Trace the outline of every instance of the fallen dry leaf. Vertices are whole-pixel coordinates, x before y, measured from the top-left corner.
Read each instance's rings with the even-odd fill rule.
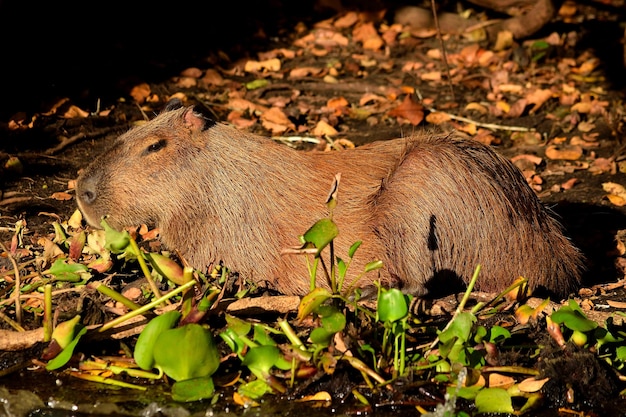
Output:
[[[388,112],[389,117],[396,117],[407,121],[411,124],[415,126],[422,122],[424,118],[424,114],[423,107],[420,103],[414,102],[411,95],[407,95],[401,104]]]
[[[483,115],[488,113],[488,109],[483,105],[479,103],[475,102],[471,102],[466,105],[465,110],[468,111],[472,110],[477,111]]]
[[[321,119],[313,129],[312,128],[311,134],[318,137],[327,136],[333,136],[337,134],[337,130],[330,125],[326,122],[322,120]]]
[[[442,77],[442,76],[440,71],[431,71],[433,72],[429,72],[420,74],[420,79],[424,80],[425,81],[440,81]]]
[[[276,58],[272,58],[267,60],[261,61],[248,60],[245,64],[244,71],[249,72],[263,72],[267,71],[274,72],[279,71],[281,67],[281,63],[280,59]]]
[[[333,24],[336,28],[340,29],[344,29],[352,26],[358,22],[358,15],[355,11],[350,11],[337,19]]]
[[[426,116],[426,121],[433,124],[437,125],[450,121],[451,119],[450,115],[446,113],[442,112],[432,112]]]
[[[276,107],[273,107],[261,114],[261,117],[260,117],[263,127],[269,130],[274,134],[279,134],[283,133],[289,129],[295,130],[295,126],[289,119],[282,110]]]
[[[218,71],[214,69],[207,69],[204,75],[200,80],[200,84],[215,86],[221,86],[225,84],[224,79]]]
[[[607,197],[611,203],[617,206],[622,206],[626,205],[626,189],[620,184],[612,182],[606,182],[602,184],[602,186],[604,191],[608,193]]]
[[[574,187],[574,186],[578,181],[578,179],[576,178],[572,178],[566,181],[561,184],[561,189],[566,190],[568,190]]]
[[[299,67],[301,68],[296,68],[292,69],[289,73],[289,77],[292,78],[301,78],[309,76],[313,76],[321,74],[324,70],[322,68],[310,67]]]
[[[529,111],[530,115],[531,114],[535,113],[547,100],[551,98],[553,94],[551,90],[547,89],[537,89],[527,94],[525,98],[529,104],[533,104],[533,107]]]
[[[580,158],[583,154],[582,147],[574,145],[563,145],[559,146],[553,145],[549,145],[546,149],[545,153],[547,158],[554,160],[576,160]]]
[[[72,199],[72,195],[68,193],[64,192],[56,192],[52,194],[51,197],[52,198],[56,200],[63,201],[71,200]]]
[[[136,85],[132,88],[130,92],[130,96],[134,99],[135,102],[142,104],[146,101],[146,98],[150,96],[151,92],[150,84],[145,83],[141,83]]]
[[[615,308],[626,309],[626,302],[623,302],[611,300],[606,300],[607,304],[612,307]]]
[[[380,49],[384,45],[384,41],[379,35],[377,31],[372,22],[368,22],[366,23],[360,24],[355,27],[352,33],[353,39],[358,42],[362,43],[364,49],[369,50],[375,51]]]
[[[537,392],[541,390],[545,383],[549,381],[549,378],[546,378],[538,380],[532,377],[524,380],[518,383],[518,388],[523,392]]]
[[[489,387],[494,387],[507,388],[511,386],[515,383],[515,379],[509,376],[504,375],[496,373],[490,373],[488,377]]]
[[[202,75],[202,70],[196,67],[191,67],[182,71],[180,74],[183,77],[200,78]]]

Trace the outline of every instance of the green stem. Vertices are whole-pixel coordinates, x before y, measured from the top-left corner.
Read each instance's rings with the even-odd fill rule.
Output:
[[[156,298],[160,298],[161,294],[156,284],[152,278],[150,271],[148,268],[142,253],[139,248],[135,240],[130,236],[130,244],[133,250],[137,257],[137,260],[144,275],[148,282],[153,293]]]
[[[102,332],[107,330],[133,317],[141,315],[147,311],[157,307],[165,301],[169,299],[191,287],[196,284],[195,279],[182,285],[163,296],[141,307],[115,319],[105,324],[101,327],[99,331]]]

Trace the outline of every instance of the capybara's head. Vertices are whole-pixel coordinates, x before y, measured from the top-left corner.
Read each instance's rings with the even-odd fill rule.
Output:
[[[202,169],[191,169],[188,165],[206,144],[202,132],[214,125],[214,121],[205,116],[195,108],[184,108],[179,100],[173,100],[167,105],[166,109],[151,122],[134,128],[118,138],[110,149],[93,161],[78,177],[76,189],[78,205],[87,222],[93,226],[99,227],[102,217],[107,216],[107,222],[113,227],[120,228],[125,226],[145,224],[155,224],[174,213],[194,208],[185,206],[185,194],[194,191],[190,185],[202,183],[193,179],[194,175],[203,176]]]

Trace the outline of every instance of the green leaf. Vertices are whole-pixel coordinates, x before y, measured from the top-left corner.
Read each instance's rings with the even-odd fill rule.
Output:
[[[377,260],[375,261],[369,262],[369,263],[365,265],[365,271],[366,273],[371,271],[379,269],[383,267],[383,262],[379,260]]]
[[[361,245],[362,243],[362,241],[356,241],[355,244],[354,242],[350,248],[349,247],[348,256],[351,258],[353,258],[356,251]]]
[[[247,90],[252,90],[265,87],[270,83],[267,79],[257,79],[252,81],[245,84],[245,86]]]
[[[252,328],[252,324],[246,321],[232,315],[226,314],[225,316],[227,327],[231,330],[236,334],[240,336],[247,335]]]
[[[345,277],[345,276],[347,269],[347,265],[341,258],[337,257],[337,261],[336,263],[338,276],[341,277]]]
[[[260,379],[264,380],[269,373],[269,370],[276,364],[280,357],[280,351],[276,346],[259,346],[251,348],[243,359],[242,364],[250,369],[250,371]]]
[[[176,401],[185,402],[197,401],[211,397],[215,390],[214,382],[210,376],[205,377],[195,378],[175,382],[172,387],[172,399]]]
[[[270,386],[262,380],[258,379],[247,383],[240,385],[237,391],[241,395],[253,399],[259,399],[268,393],[273,392]]]
[[[87,331],[87,327],[82,327],[77,333],[74,338],[54,359],[50,360],[46,366],[47,371],[55,370],[65,365],[71,358],[74,350],[80,339]]]
[[[52,339],[56,340],[61,349],[65,349],[75,338],[75,335],[84,327],[80,323],[81,315],[77,315],[71,319],[64,322],[58,324],[54,329],[52,333]]]
[[[297,320],[301,321],[310,314],[314,311],[323,303],[328,299],[332,298],[332,294],[325,288],[318,287],[303,297],[298,307],[298,311]]]
[[[153,268],[162,276],[178,285],[182,285],[185,283],[183,269],[177,262],[170,258],[161,254],[155,253],[149,253],[145,255]]]
[[[387,289],[381,288],[378,298],[377,312],[378,320],[384,323],[392,323],[407,317],[409,310],[409,304],[408,297],[398,289]]]
[[[441,332],[439,336],[440,341],[444,342],[444,343],[456,337],[462,341],[467,342],[470,336],[473,324],[476,320],[475,316],[468,312],[464,312],[459,314],[445,331]]]
[[[556,323],[565,325],[568,329],[584,332],[594,330],[598,325],[596,322],[588,319],[586,317],[579,308],[573,308],[571,305],[562,307],[551,315],[550,318]]]
[[[125,230],[120,232],[110,227],[103,217],[100,224],[105,231],[105,248],[109,250],[113,253],[119,253],[124,252],[130,243],[130,237],[129,232]]]
[[[193,323],[177,328],[163,331],[157,338],[153,352],[156,366],[163,370],[163,372],[176,381],[181,381],[194,378],[210,376],[219,368],[220,358],[215,341],[210,331],[200,325]]]
[[[49,269],[47,272],[55,277],[57,280],[67,282],[78,282],[82,281],[84,277],[88,279],[91,275],[88,273],[88,269],[85,265],[78,263],[68,263],[66,259],[57,259]]]
[[[162,314],[154,318],[148,323],[139,336],[136,345],[135,345],[134,356],[135,361],[140,368],[145,370],[149,370],[153,369],[155,364],[153,352],[156,341],[159,336],[162,332],[173,328],[180,318],[182,313],[174,310]]]
[[[314,344],[315,343],[324,346],[329,346],[330,342],[336,333],[341,331],[345,328],[346,322],[346,316],[334,306],[320,306],[316,311],[321,317],[320,322],[321,326],[312,330],[310,337]]]
[[[509,394],[506,390],[499,388],[485,388],[476,393],[475,403],[480,413],[513,413],[514,411],[511,398]]]
[[[338,234],[338,229],[335,223],[330,218],[324,218],[317,221],[303,236],[305,243],[312,243],[317,249],[316,257],[317,255],[318,257],[321,252]]]
[[[510,331],[502,326],[495,325],[489,328],[489,337],[488,341],[494,343],[499,343],[511,337]]]
[[[253,340],[257,343],[261,345],[276,345],[276,343],[270,336],[262,325],[256,324],[258,325],[254,325]]]

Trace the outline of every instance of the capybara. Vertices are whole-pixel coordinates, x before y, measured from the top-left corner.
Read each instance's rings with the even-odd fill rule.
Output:
[[[304,256],[281,255],[281,249],[297,246],[299,237],[316,221],[328,215],[324,202],[336,173],[342,173],[334,218],[340,232],[335,242],[335,255],[346,258],[349,246],[359,239],[363,242],[350,266],[346,282],[351,282],[370,260],[383,260],[384,268],[366,275],[358,285],[370,287],[374,280],[418,296],[447,293],[469,280],[478,264],[482,266],[476,289],[492,292],[502,290],[520,276],[528,278],[531,290],[541,288],[565,297],[580,284],[583,260],[581,254],[563,234],[560,226],[531,190],[518,168],[488,146],[450,134],[425,134],[368,144],[355,149],[330,152],[297,151],[263,137],[243,132],[211,119],[198,107],[184,107],[180,101],[172,101],[155,119],[122,135],[78,177],[76,192],[79,207],[88,223],[97,227],[104,215],[114,228],[144,224],[158,226],[162,242],[200,270],[219,262],[251,281],[287,294],[306,294],[310,286]]]

